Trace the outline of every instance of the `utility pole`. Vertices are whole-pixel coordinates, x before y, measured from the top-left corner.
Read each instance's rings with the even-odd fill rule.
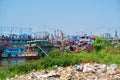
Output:
[[[118,37],[117,32],[117,30],[115,30],[115,38],[117,38]]]

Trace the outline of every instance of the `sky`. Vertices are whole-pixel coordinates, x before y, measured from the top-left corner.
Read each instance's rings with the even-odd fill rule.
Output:
[[[106,32],[110,32],[113,36],[116,29],[119,35],[120,33],[120,0],[0,0],[0,26],[3,27],[23,27],[21,28],[27,27],[31,27],[33,32],[47,31],[51,32],[55,30],[56,29],[61,30],[67,34],[73,34],[80,33],[78,34],[85,33],[99,35],[104,33]]]

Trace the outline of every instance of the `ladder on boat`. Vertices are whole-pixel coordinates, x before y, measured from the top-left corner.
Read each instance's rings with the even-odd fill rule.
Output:
[[[48,54],[39,46],[37,46],[40,50],[48,56]]]

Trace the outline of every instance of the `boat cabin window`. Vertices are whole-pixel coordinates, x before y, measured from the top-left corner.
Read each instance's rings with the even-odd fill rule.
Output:
[[[23,51],[23,49],[20,50]]]
[[[20,51],[17,49],[9,49],[9,51]]]

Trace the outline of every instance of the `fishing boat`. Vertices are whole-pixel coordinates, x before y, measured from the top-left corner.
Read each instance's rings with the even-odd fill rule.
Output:
[[[27,59],[38,59],[39,57],[39,52],[35,51],[35,47],[37,46],[32,46],[28,45],[27,47],[26,45],[27,50],[22,52],[21,55],[21,57],[23,57]]]
[[[53,46],[54,45],[47,40],[35,40],[31,41],[28,41],[28,44],[24,46],[30,46],[35,50],[33,51],[38,52],[40,57],[42,57],[48,54],[48,52],[50,52]]]
[[[7,56],[8,54],[7,53],[14,52],[14,51],[17,52],[17,50],[20,51],[19,49],[16,49],[18,47],[22,46],[23,44],[26,44],[28,40],[28,41],[31,40],[31,37],[28,35],[26,34],[17,35],[18,34],[2,35],[0,36],[0,57],[2,57],[2,55],[4,55]],[[5,54],[3,54],[3,52],[6,53],[6,55]],[[9,52],[9,48],[10,48],[10,52]],[[11,48],[13,48],[12,50]],[[8,46],[9,45],[9,46]],[[6,48],[7,48],[7,49]],[[15,49],[14,49],[15,48]],[[16,51],[15,50],[16,50]],[[6,52],[7,52],[7,53]]]
[[[2,54],[1,57],[4,58],[20,58],[33,59],[37,59],[44,56],[48,54],[48,53],[51,49],[52,48],[52,44],[47,41],[49,40],[34,40],[32,41],[28,41],[27,44],[23,45],[11,45],[7,47],[6,48]]]
[[[38,59],[39,57],[38,52],[35,52],[29,49],[32,47],[28,47],[28,49],[21,47],[7,47],[4,51],[1,57],[4,58],[20,58],[33,59]]]
[[[64,46],[64,48],[63,49],[69,52],[80,52],[84,50],[90,51],[89,52],[94,50],[93,45],[92,47],[93,42],[94,44],[95,36],[89,36],[86,34],[85,34],[81,36],[69,36],[69,38],[65,39]]]
[[[1,60],[3,58],[36,58],[35,54],[34,56],[25,56],[21,55],[24,51],[24,53],[27,52],[27,48],[24,47],[24,44],[27,44],[27,41],[32,40],[31,36],[30,36],[26,34],[21,34],[19,35],[15,34],[11,34],[6,36],[4,35],[3,34],[0,38],[0,43],[1,41],[0,48],[0,56]],[[9,47],[8,45],[9,43]]]

